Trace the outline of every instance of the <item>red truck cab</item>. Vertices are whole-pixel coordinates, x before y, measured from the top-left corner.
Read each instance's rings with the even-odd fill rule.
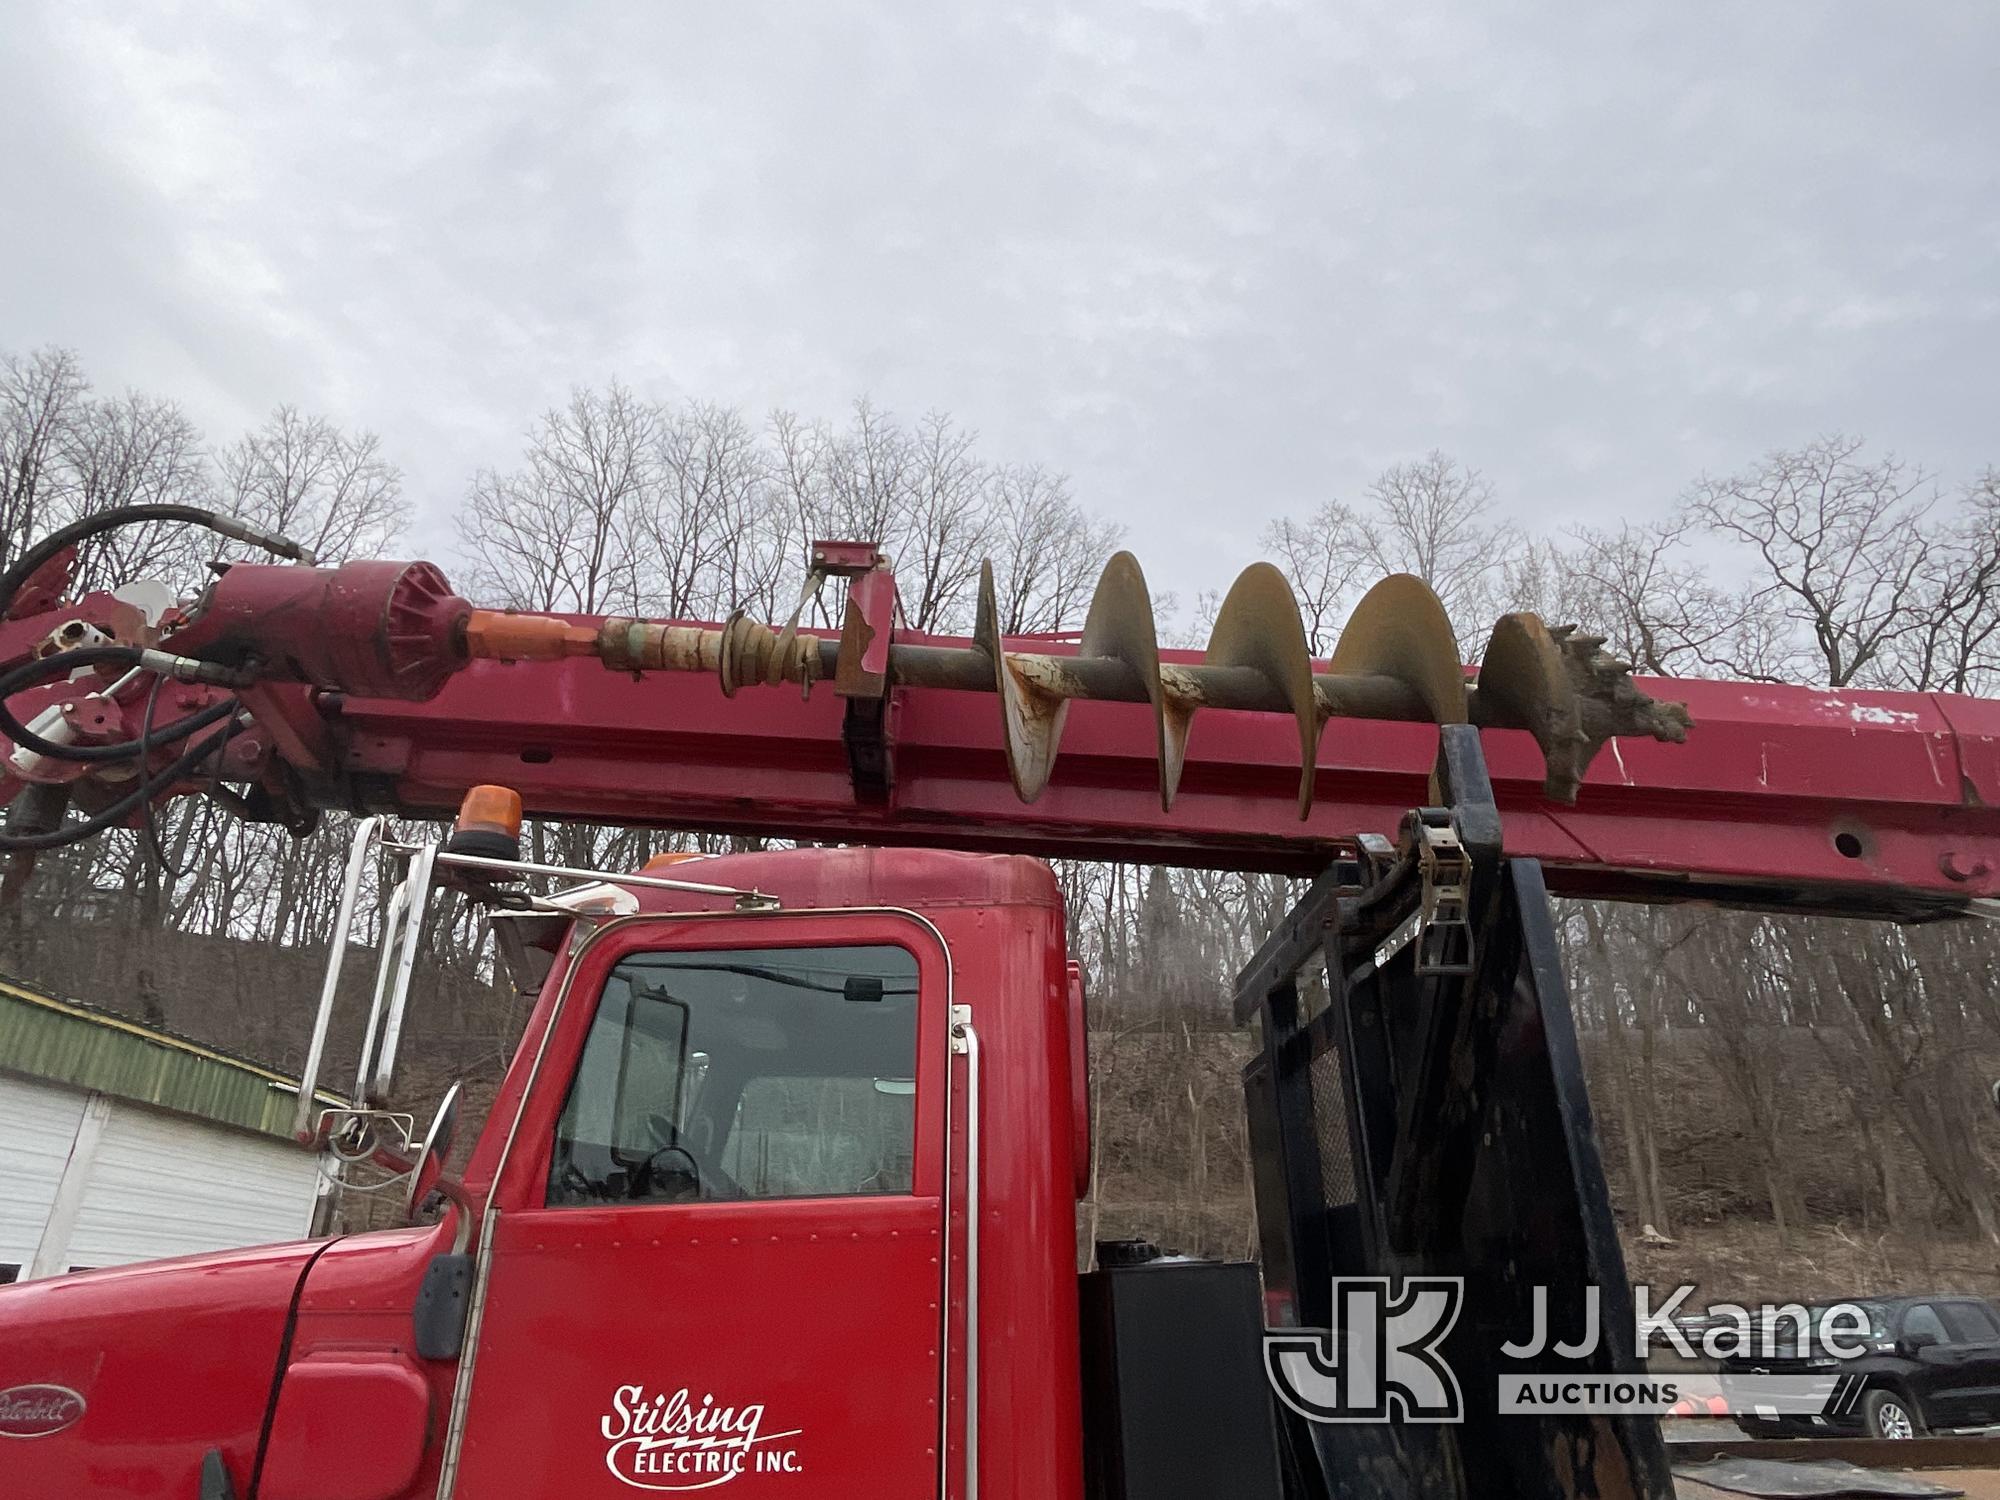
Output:
[[[0,1389],[67,1392],[38,1433],[0,1431],[0,1488],[21,1495],[132,1494],[301,1500],[385,1500],[408,1495],[605,1497],[707,1491],[737,1497],[1078,1497],[1082,1486],[1075,1207],[1085,1154],[1081,1022],[1056,881],[1039,860],[910,850],[810,849],[705,859],[689,872],[777,899],[754,911],[713,896],[645,889],[625,915],[578,918],[565,937],[463,1176],[465,1202],[431,1225],[75,1276],[0,1290]]]

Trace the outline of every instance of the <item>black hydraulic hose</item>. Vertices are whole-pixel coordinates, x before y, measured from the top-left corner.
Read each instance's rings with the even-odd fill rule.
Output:
[[[17,594],[30,577],[67,547],[113,530],[150,522],[177,522],[201,526],[227,537],[255,545],[275,555],[311,564],[315,560],[310,550],[248,522],[201,507],[175,504],[148,504],[117,507],[69,524],[37,543],[0,574],[0,620],[5,620]]]
[[[257,546],[275,555],[311,564],[314,559],[310,550],[246,521],[197,506],[172,504],[146,504],[117,507],[82,519],[60,529],[27,550],[0,574],[0,620],[6,619],[22,587],[38,571],[67,548],[113,530],[154,522],[173,522],[204,527],[223,536]],[[99,654],[85,658],[69,652],[29,664],[0,680],[0,729],[20,747],[52,758],[85,762],[126,760],[140,756],[161,745],[175,743],[233,710],[234,700],[169,725],[138,740],[103,746],[67,746],[48,740],[28,729],[6,708],[4,698],[64,662],[80,665],[103,660],[139,661],[137,647],[82,647]],[[20,672],[30,673],[25,682],[14,682]]]
[[[142,760],[137,788],[145,793],[141,806],[143,827],[149,852],[157,869],[171,882],[177,882],[192,873],[202,854],[202,849],[215,817],[217,787],[211,787],[209,798],[203,802],[202,810],[206,815],[202,836],[188,840],[194,845],[184,866],[177,868],[168,857],[160,832],[153,794],[159,784]],[[149,737],[160,692],[167,679],[156,672],[148,692],[140,726],[142,739]],[[232,736],[240,728],[241,719],[232,719],[225,734]],[[217,758],[226,755],[229,740],[226,736]]]
[[[150,802],[157,788],[167,786],[210,756],[224,751],[237,728],[238,701],[233,697],[156,731],[151,728],[151,701],[139,739],[109,746],[61,746],[29,731],[6,707],[5,696],[64,668],[113,660],[139,666],[148,655],[129,645],[84,647],[25,664],[0,678],[0,727],[22,748],[56,758],[91,761],[141,758],[152,749],[180,741],[219,719],[228,718],[222,730],[205,738],[157,773],[143,769],[135,789],[87,819],[36,834],[0,834],[0,853],[28,853],[65,847],[113,826]],[[31,547],[0,573],[0,620],[6,619],[26,582],[68,547],[123,527],[156,522],[192,524],[310,566],[315,560],[311,550],[254,524],[198,506],[147,504],[118,507],[72,522]]]
[[[103,745],[71,745],[50,740],[34,732],[11,711],[5,699],[38,683],[52,672],[111,661],[140,665],[140,649],[121,645],[102,645],[77,648],[27,663],[0,677],[0,730],[20,748],[51,758],[81,762],[99,762],[131,759],[162,746],[172,744],[227,716],[237,705],[232,697],[155,730],[147,729],[140,738]]]
[[[119,823],[151,798],[157,788],[171,784],[210,755],[225,747],[234,732],[234,723],[209,736],[166,767],[144,778],[136,790],[87,819],[43,833],[27,835],[0,834],[0,853],[40,851],[64,847]]]

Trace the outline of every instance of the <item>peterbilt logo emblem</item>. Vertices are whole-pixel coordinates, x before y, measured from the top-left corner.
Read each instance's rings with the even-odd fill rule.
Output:
[[[63,1430],[77,1422],[85,1412],[86,1404],[81,1394],[64,1386],[38,1383],[18,1386],[0,1391],[0,1436],[26,1438],[49,1435]]]
[[[599,1428],[607,1443],[606,1465],[617,1478],[633,1487],[658,1491],[696,1491],[723,1485],[745,1474],[797,1475],[803,1471],[797,1446],[784,1440],[799,1438],[803,1429],[764,1432],[765,1406],[761,1403],[733,1406],[721,1405],[711,1393],[695,1399],[686,1386],[668,1394],[650,1392],[641,1384],[619,1385]]]

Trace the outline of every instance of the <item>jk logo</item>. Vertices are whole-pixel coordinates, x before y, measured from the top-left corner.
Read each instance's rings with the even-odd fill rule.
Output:
[[[1437,1350],[1458,1317],[1463,1295],[1463,1278],[1409,1277],[1395,1282],[1379,1277],[1334,1278],[1332,1285],[1333,1329],[1265,1331],[1265,1363],[1273,1388],[1288,1407],[1310,1420],[1320,1422],[1381,1422],[1396,1417],[1405,1422],[1455,1422],[1462,1419],[1462,1397],[1456,1378]]]

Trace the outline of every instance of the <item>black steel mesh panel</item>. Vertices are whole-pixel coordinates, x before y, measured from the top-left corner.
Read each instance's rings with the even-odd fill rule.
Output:
[[[1311,1061],[1309,1072],[1314,1128],[1317,1141],[1324,1206],[1330,1209],[1350,1205],[1356,1201],[1356,1187],[1339,1048],[1330,1042]]]

